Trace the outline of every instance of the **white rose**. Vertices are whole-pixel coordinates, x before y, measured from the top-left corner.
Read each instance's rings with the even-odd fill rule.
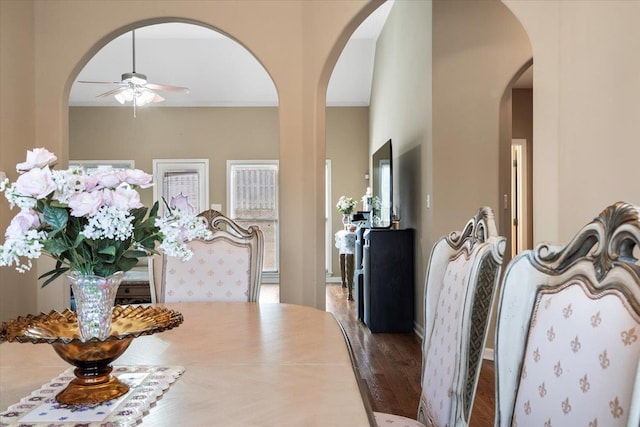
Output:
[[[55,155],[44,148],[36,148],[33,150],[28,150],[27,153],[26,162],[20,163],[16,166],[17,172],[25,172],[31,170],[35,168],[42,168],[49,165],[53,164],[57,159]]]
[[[42,169],[36,168],[32,169],[18,177],[16,181],[16,189],[18,193],[27,196],[31,196],[37,199],[41,199],[55,191],[56,185],[52,177],[51,171],[47,165],[46,167]]]
[[[87,192],[77,193],[70,197],[68,204],[72,210],[71,215],[76,217],[89,216],[94,215],[103,204],[103,194],[99,191],[88,193]]]

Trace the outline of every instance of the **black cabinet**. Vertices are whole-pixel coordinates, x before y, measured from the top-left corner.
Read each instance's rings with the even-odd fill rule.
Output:
[[[354,297],[357,307],[357,318],[362,321],[364,318],[364,307],[363,303],[364,299],[363,293],[364,275],[363,265],[364,233],[367,228],[359,227],[356,232],[356,241],[354,271]]]
[[[358,305],[362,300],[363,312],[362,319],[372,332],[412,332],[414,320],[414,255],[413,230],[369,229],[363,232],[362,281],[362,292],[358,297]],[[360,283],[356,282],[356,290]]]

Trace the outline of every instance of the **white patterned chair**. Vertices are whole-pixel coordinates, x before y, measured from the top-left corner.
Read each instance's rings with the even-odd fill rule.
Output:
[[[451,426],[467,426],[469,419],[477,385],[487,332],[487,327],[500,274],[505,247],[505,239],[497,234],[493,211],[487,207],[483,207],[471,218],[461,232],[453,232],[437,241],[432,250],[425,283],[425,329],[422,350],[422,391],[416,420],[385,413],[374,413],[378,427]]]
[[[640,423],[640,268],[640,208],[620,202],[607,208],[584,228],[564,247],[553,247],[543,244],[514,258],[505,271],[498,312],[495,355],[496,385],[496,426],[533,426],[638,427]]]
[[[196,239],[187,243],[193,252],[193,257],[187,261],[182,261],[178,258],[165,256],[155,258],[154,277],[159,302],[218,301],[232,301],[257,302],[259,298],[263,262],[264,240],[262,231],[254,225],[244,229],[218,211],[208,210],[199,214],[213,234],[209,240]]]

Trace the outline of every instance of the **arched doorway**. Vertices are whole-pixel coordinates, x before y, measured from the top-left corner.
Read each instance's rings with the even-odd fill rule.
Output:
[[[250,198],[242,201],[243,209],[239,214],[237,198],[230,197],[238,180],[228,178],[250,167],[267,168],[277,177],[279,152],[278,94],[271,78],[259,61],[243,46],[228,36],[204,26],[181,22],[168,22],[136,27],[111,40],[89,60],[76,77],[70,91],[69,112],[69,160],[78,163],[88,161],[109,164],[117,160],[124,160],[147,172],[154,173],[157,161],[180,169],[196,163],[203,168],[196,176],[200,183],[207,176],[208,194],[200,194],[200,203],[193,203],[199,211],[211,208],[221,211],[243,225],[258,224],[265,234],[265,254],[263,279],[267,284],[263,296],[278,302],[278,227],[277,179],[271,181],[274,185],[266,189],[263,182],[252,180],[243,183],[262,190],[260,195],[252,191],[242,192]],[[77,83],[79,81],[119,81],[120,74],[132,71],[132,31],[135,31],[135,71],[146,75],[150,83],[167,84],[190,88],[188,94],[169,91],[157,92],[165,98],[163,102],[137,108],[135,116],[132,103],[121,104],[111,95],[99,96],[119,85],[113,84]],[[150,206],[158,196],[150,189],[144,190],[142,203]],[[161,196],[162,180],[156,178],[154,189]],[[271,200],[267,207],[250,197]]]
[[[500,189],[505,212],[501,217],[501,231],[507,239],[508,243],[504,259],[505,264],[523,250],[532,248],[533,242],[533,181],[532,177],[534,144],[533,137],[533,59],[529,59],[513,76],[506,88],[501,101],[500,148]]]
[[[502,2],[496,1],[469,4],[464,2],[396,2],[376,47],[375,73],[370,109],[370,152],[390,138],[394,144],[394,202],[399,208],[402,228],[415,229],[414,259],[415,323],[418,331],[423,318],[423,283],[431,246],[437,238],[461,227],[479,206],[491,206],[499,219],[509,212],[504,209],[500,181],[501,95],[513,76],[532,55],[528,35],[518,20]]]

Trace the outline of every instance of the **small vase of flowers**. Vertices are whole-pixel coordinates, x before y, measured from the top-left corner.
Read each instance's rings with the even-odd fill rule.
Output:
[[[63,275],[69,277],[77,304],[79,328],[83,340],[108,337],[115,294],[123,273],[134,267],[140,258],[162,251],[168,255],[188,259],[192,254],[185,243],[195,238],[207,238],[210,234],[205,225],[182,199],[172,200],[164,217],[158,217],[158,201],[149,209],[141,204],[138,190],[152,186],[152,176],[138,169],[99,169],[94,172],[86,172],[80,169],[55,170],[56,155],[43,148],[27,151],[27,160],[17,165],[18,179],[12,184],[6,178],[0,184],[0,192],[4,192],[11,208],[17,207],[21,210],[12,219],[5,233],[5,242],[0,247],[0,266],[14,266],[20,273],[32,269],[32,260],[39,258],[43,253],[55,259],[55,268],[39,277],[44,280],[43,287]]]
[[[350,197],[347,197],[343,195],[339,199],[336,205],[336,210],[344,215],[342,221],[346,229],[350,223],[351,215],[353,212],[353,210],[357,204],[356,200]]]

